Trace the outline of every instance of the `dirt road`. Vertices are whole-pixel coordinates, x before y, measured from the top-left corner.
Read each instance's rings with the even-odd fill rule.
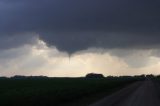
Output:
[[[156,85],[155,87],[155,85],[152,81],[148,80],[141,82],[139,82],[135,83],[115,93],[95,103],[89,106],[160,106],[160,98],[158,94],[158,90]]]

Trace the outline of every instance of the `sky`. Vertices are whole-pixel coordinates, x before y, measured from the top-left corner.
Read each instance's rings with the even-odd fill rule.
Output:
[[[77,77],[84,76],[88,73],[101,73],[106,76],[111,75],[117,76],[122,75],[160,74],[160,13],[159,15],[160,7],[160,0],[85,0],[13,0],[0,0],[0,76],[28,75],[26,76],[35,75],[41,75],[53,77]]]

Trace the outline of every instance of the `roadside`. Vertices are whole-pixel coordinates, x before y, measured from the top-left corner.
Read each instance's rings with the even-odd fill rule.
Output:
[[[137,82],[123,89],[122,90],[115,93],[89,106],[160,106],[160,102],[159,91],[160,85],[158,81],[155,84],[155,81],[152,81],[149,79],[146,80],[141,82]]]

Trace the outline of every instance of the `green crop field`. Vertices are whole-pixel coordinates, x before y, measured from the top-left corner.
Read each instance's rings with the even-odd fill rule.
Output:
[[[0,79],[0,106],[68,106],[86,106],[91,103],[92,103],[101,98],[107,95],[120,89],[125,86],[134,82],[138,80],[134,78],[120,78],[116,77],[118,78],[106,78],[98,79],[78,78],[44,78],[34,79],[30,78],[18,79]]]

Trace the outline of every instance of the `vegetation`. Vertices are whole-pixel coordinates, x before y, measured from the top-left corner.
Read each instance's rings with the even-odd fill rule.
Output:
[[[18,76],[11,78],[0,78],[0,106],[54,106],[68,106],[79,106],[84,106],[96,101],[97,100],[115,91],[120,89],[125,86],[138,80],[142,80],[144,78],[142,77],[118,77],[98,78],[57,78],[37,77],[16,77]]]
[[[86,75],[86,78],[104,78],[104,75],[102,74],[90,73]]]

